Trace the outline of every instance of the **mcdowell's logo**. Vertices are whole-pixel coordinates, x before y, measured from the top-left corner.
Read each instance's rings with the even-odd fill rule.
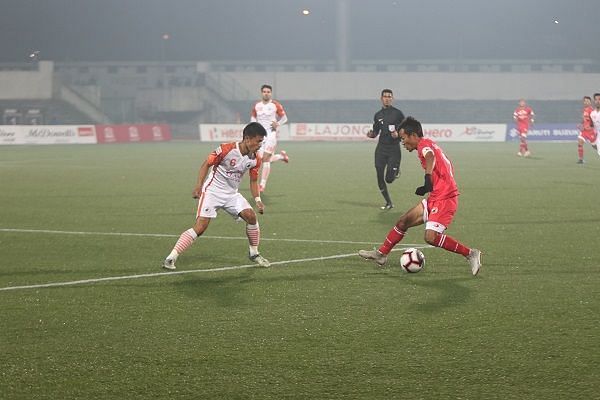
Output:
[[[69,137],[74,137],[77,135],[75,131],[67,128],[66,130],[43,128],[33,128],[28,130],[26,137],[33,138],[56,137],[54,138]]]

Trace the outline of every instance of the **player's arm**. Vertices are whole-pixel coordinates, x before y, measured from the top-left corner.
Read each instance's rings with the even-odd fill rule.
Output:
[[[273,121],[271,125],[273,130],[275,130],[279,127],[285,124],[288,120],[287,115],[284,113],[283,115],[279,117],[276,121]]]
[[[254,106],[251,111],[250,120],[250,122],[257,122],[257,117],[256,110],[255,106]]]
[[[202,190],[202,186],[207,175],[209,170],[210,165],[209,164],[208,159],[203,162],[203,163],[199,169],[197,182],[192,192],[193,198],[198,198],[201,196]]]
[[[260,158],[258,164],[249,170],[250,188],[251,193],[254,200],[259,213],[262,214],[264,213],[264,205],[260,197],[260,194],[258,182],[258,172],[260,168],[261,164]]]
[[[376,138],[379,132],[377,116],[375,113],[373,125],[372,129],[368,132],[367,133],[367,137],[372,138]]]
[[[285,111],[282,105],[278,101],[274,101],[276,108],[275,116],[276,120],[271,122],[271,126],[273,130],[275,130],[280,126],[284,124],[288,121],[286,112]]]
[[[425,159],[425,168],[424,185],[419,187],[415,190],[415,194],[421,196],[425,195],[433,190],[433,186],[431,176],[435,163],[435,157],[433,151],[429,151],[424,155]]]

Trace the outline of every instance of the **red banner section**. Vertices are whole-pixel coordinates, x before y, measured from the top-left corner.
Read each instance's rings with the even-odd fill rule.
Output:
[[[95,126],[98,143],[127,143],[150,142],[157,142],[170,141],[172,137],[169,126],[164,124],[137,124],[125,125],[97,125]]]

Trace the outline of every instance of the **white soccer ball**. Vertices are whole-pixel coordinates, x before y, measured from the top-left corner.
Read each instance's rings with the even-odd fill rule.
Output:
[[[403,270],[408,273],[415,273],[420,272],[423,268],[425,264],[425,259],[424,255],[420,250],[413,248],[405,249],[400,258],[400,265]]]

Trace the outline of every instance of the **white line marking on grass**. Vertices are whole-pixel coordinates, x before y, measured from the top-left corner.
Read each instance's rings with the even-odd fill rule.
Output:
[[[0,232],[19,233],[35,233],[56,234],[79,235],[121,236],[144,237],[160,237],[177,238],[181,235],[167,234],[139,233],[115,232],[96,232],[74,231],[46,230],[7,228],[0,228]],[[312,243],[346,244],[379,244],[379,242],[342,241],[330,240],[306,239],[296,239],[274,238],[261,237],[261,241],[301,242]],[[201,236],[204,239],[241,240],[248,240],[246,236],[240,237],[206,236]]]
[[[235,270],[250,268],[261,268],[254,264],[247,264],[245,265],[231,266],[208,269],[201,269],[180,271],[162,272],[122,276],[88,279],[81,280],[30,285],[3,287],[0,291],[5,291],[27,289],[33,289],[55,287],[69,286],[102,282],[134,279],[165,276],[170,276],[196,273],[213,272],[217,272]],[[342,254],[309,258],[271,262],[271,266],[327,260],[345,258],[355,256],[359,256],[355,253]],[[419,246],[412,244],[408,244],[404,247],[391,250],[394,251],[400,251],[410,247],[427,248],[432,246],[426,245]]]

